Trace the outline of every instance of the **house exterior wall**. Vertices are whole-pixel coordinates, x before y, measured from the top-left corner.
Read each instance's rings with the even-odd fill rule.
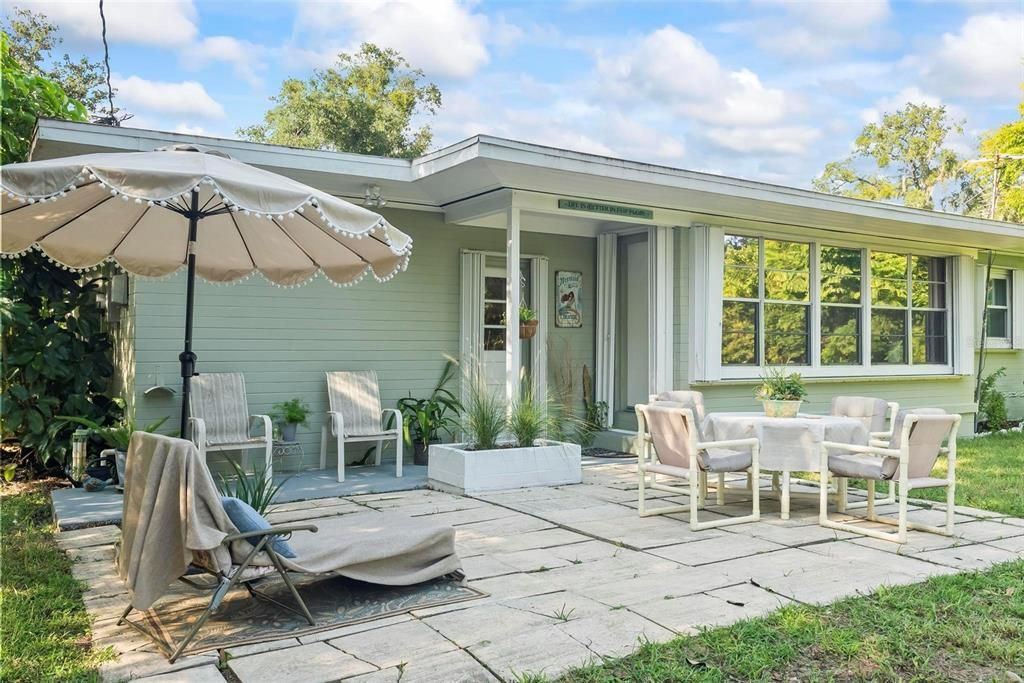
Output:
[[[425,395],[432,390],[447,356],[459,356],[460,249],[504,251],[505,232],[501,230],[461,227],[444,223],[441,214],[400,210],[384,210],[387,219],[414,238],[414,251],[407,271],[384,284],[368,277],[353,287],[336,287],[321,277],[300,288],[288,289],[272,286],[258,275],[235,285],[221,286],[198,282],[196,296],[194,343],[200,372],[241,372],[245,374],[250,412],[268,414],[275,403],[294,397],[302,397],[313,408],[309,425],[298,429],[307,466],[318,464],[320,432],[327,406],[324,370],[375,369],[379,375],[383,408],[393,408],[400,397]],[[166,280],[133,280],[134,397],[140,422],[179,412],[180,386],[178,358],[182,343],[185,279],[182,272]],[[522,232],[522,254],[548,256],[551,298],[542,314],[548,316],[552,351],[548,364],[550,376],[558,359],[571,357],[579,393],[581,365],[594,363],[595,243],[594,239]],[[582,271],[584,327],[575,330],[554,327],[554,276],[558,270]],[[175,388],[173,397],[164,392],[143,393],[156,383]],[[363,444],[349,445],[348,459],[362,456]],[[297,461],[274,463],[282,471],[296,468]],[[328,450],[329,467],[335,462],[334,448]],[[209,458],[215,468],[219,453]]]
[[[996,383],[996,389],[1005,394],[1008,416],[1012,419],[1024,419],[1024,349],[1010,349],[988,348],[983,373],[986,376],[1002,367],[1006,367],[1006,375]],[[993,262],[993,267],[1024,272],[1024,258],[1012,258],[998,255]],[[1024,301],[1011,300],[1012,316],[1024,316]]]

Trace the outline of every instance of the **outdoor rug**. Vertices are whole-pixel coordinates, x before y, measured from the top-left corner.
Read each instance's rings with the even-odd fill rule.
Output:
[[[619,459],[636,458],[635,454],[599,447],[591,447],[582,449],[582,456],[585,458],[598,458]]]
[[[224,600],[217,613],[210,617],[183,653],[192,654],[223,648],[297,637],[419,609],[480,598],[487,594],[462,584],[462,576],[451,575],[412,586],[386,586],[366,583],[338,576],[320,579],[305,577],[294,582],[317,625],[312,627],[304,618],[261,597],[253,597],[244,589],[232,591]],[[171,650],[183,638],[204,612],[206,606],[189,599],[190,606],[184,609],[148,610],[141,620],[144,628]],[[257,588],[261,593],[288,606],[298,608],[284,583],[278,580]]]

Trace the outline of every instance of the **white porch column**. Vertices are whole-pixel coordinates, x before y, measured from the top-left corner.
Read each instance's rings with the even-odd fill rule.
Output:
[[[510,207],[507,211],[506,246],[506,327],[505,342],[506,380],[505,395],[509,405],[520,397],[520,386],[521,352],[519,334],[520,281],[520,209]]]
[[[530,306],[538,315],[538,327],[537,332],[531,344],[531,363],[532,375],[531,379],[535,397],[540,401],[544,401],[547,396],[547,344],[550,321],[551,300],[549,288],[549,263],[547,257],[531,257],[531,299]]]
[[[674,314],[673,299],[674,246],[674,228],[666,226],[652,226],[648,232],[649,268],[649,392],[654,394],[673,389]]]
[[[615,326],[617,287],[617,233],[606,233],[597,236],[596,342],[595,401],[604,401],[607,405],[606,423],[611,426],[614,412],[615,344]]]

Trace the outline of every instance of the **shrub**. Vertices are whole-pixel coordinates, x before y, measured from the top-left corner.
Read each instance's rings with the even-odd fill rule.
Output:
[[[542,402],[536,401],[532,388],[526,387],[518,400],[514,402],[508,419],[508,429],[519,447],[530,447],[534,445],[536,440],[546,436],[549,424],[548,407]]]
[[[994,431],[1006,428],[1009,423],[1006,405],[1005,396],[995,388],[996,382],[1006,374],[1006,367],[1001,367],[981,380],[978,409],[985,421],[989,430]]]
[[[489,389],[483,381],[476,381],[471,384],[468,397],[468,402],[465,408],[463,418],[463,430],[467,435],[471,448],[478,450],[487,450],[496,448],[498,440],[505,429],[507,424],[506,406],[505,401],[494,392]]]

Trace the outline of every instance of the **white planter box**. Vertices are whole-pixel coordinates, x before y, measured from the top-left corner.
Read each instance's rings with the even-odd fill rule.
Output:
[[[537,446],[526,448],[505,448],[490,450],[463,450],[466,444],[432,444],[429,450],[428,479],[431,487],[459,494],[469,494],[541,486],[551,486],[580,483],[582,479],[581,462],[581,446],[574,444],[539,439]]]

